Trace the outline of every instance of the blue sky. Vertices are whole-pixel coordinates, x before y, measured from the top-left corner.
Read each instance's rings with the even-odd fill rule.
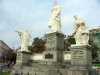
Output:
[[[0,40],[2,40],[6,43],[11,47],[15,46],[16,47],[20,46],[21,42],[21,40],[19,40],[19,38],[16,32],[14,31],[24,31],[28,28],[30,33],[32,37],[30,40],[30,44],[34,37],[40,37],[45,36],[43,35],[49,31],[48,25],[50,12],[50,11],[53,6],[53,0],[0,0]],[[83,18],[86,24],[89,28],[89,29],[98,27],[99,25],[100,27],[100,0],[57,0],[59,4],[61,7],[61,11],[62,29],[62,33],[63,31],[65,35],[70,35],[72,34],[72,30],[74,22],[74,20],[73,16],[77,14],[79,16]]]

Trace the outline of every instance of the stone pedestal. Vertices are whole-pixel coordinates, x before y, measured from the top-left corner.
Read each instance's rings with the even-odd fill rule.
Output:
[[[92,75],[92,58],[91,51],[91,47],[87,45],[75,46],[76,45],[72,46],[71,46],[70,50],[71,48],[71,63],[70,74],[68,75]]]
[[[53,50],[64,51],[64,39],[65,35],[61,33],[55,32],[53,33],[49,33],[45,35],[47,41],[46,42],[46,50]]]
[[[43,52],[45,61],[56,62],[62,61],[62,53],[64,50],[64,39],[65,35],[61,33],[55,32],[51,33],[49,33],[45,35],[46,39],[47,40],[45,46],[46,46],[46,50],[47,51]]]
[[[19,69],[20,70],[24,64],[29,64],[30,56],[31,56],[31,52],[27,51],[17,51],[17,55],[16,64],[14,67],[14,69],[18,70]]]

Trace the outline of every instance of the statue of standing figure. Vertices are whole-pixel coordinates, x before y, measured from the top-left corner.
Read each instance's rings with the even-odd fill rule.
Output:
[[[19,50],[24,51],[28,51],[28,42],[31,37],[27,29],[25,32],[21,32],[17,31],[15,32],[18,32],[19,36],[22,41],[21,49]]]
[[[76,45],[88,45],[89,37],[89,30],[85,25],[85,23],[82,18],[80,18],[76,15],[75,17],[74,15],[75,21],[73,32],[73,35],[75,39],[76,43]]]
[[[57,2],[56,0],[54,3],[54,7],[52,9],[50,14],[49,27],[51,31],[49,32],[61,32],[61,24],[60,11],[60,7]]]

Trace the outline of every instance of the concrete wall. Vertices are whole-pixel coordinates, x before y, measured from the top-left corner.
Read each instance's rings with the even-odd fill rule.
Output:
[[[43,54],[36,54],[32,55],[30,59],[33,60],[37,61],[38,60],[43,60]]]

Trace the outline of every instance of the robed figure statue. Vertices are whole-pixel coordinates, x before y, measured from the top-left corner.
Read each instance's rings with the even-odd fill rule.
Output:
[[[60,7],[57,2],[56,0],[54,3],[54,7],[52,9],[50,13],[50,17],[49,24],[50,32],[61,32],[61,22],[60,11]]]
[[[28,31],[28,30],[24,32],[15,31],[18,32],[19,36],[22,41],[21,48],[20,50],[23,51],[28,51],[28,42],[31,37]]]
[[[80,18],[76,15],[75,17],[74,15],[75,21],[75,22],[73,30],[73,35],[75,39],[76,43],[76,45],[88,45],[89,37],[89,29],[86,27],[85,23],[82,18]]]

